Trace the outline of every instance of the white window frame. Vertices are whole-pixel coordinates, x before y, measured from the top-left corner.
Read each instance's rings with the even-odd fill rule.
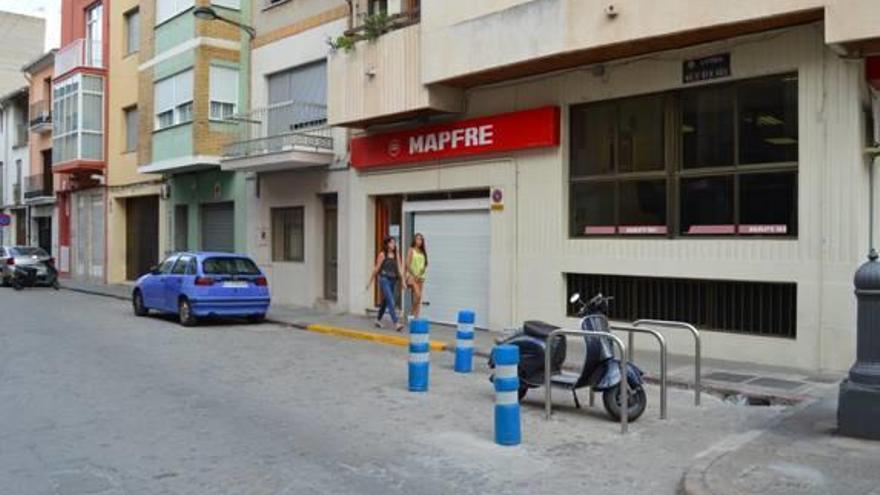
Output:
[[[182,13],[194,7],[194,0],[155,0],[155,10],[156,16],[155,23],[157,26],[167,21],[176,17]],[[163,12],[162,4],[167,12]]]
[[[238,112],[238,101],[240,72],[238,68],[216,65],[210,65],[209,70],[209,119],[217,121],[225,121],[226,117],[222,115],[215,115],[213,111],[213,103],[229,104],[233,105],[232,116]],[[220,94],[229,91],[223,83],[221,76],[225,72],[231,76],[234,74],[230,83],[232,96]]]
[[[158,102],[157,93],[157,89],[161,83],[167,83],[171,85],[171,91],[170,106],[161,108],[157,105],[154,111],[154,131],[158,131],[194,121],[192,115],[193,97],[193,82],[194,70],[191,68],[164,78],[154,82],[154,102]],[[163,126],[160,121],[159,116],[170,111],[174,113],[171,124]],[[189,82],[190,90],[188,95],[182,95],[181,85],[182,79],[189,77]],[[187,118],[181,117],[187,113]],[[186,113],[183,109],[187,109]]]
[[[67,78],[63,82],[53,85],[52,89],[53,95],[53,112],[58,116],[53,120],[53,164],[76,160],[83,160],[83,134],[89,134],[103,137],[106,124],[103,110],[105,102],[103,89],[107,81],[98,76],[79,73]],[[101,97],[101,102],[99,114],[100,118],[100,129],[87,129],[84,125],[85,94]],[[54,151],[63,149],[56,143],[72,135],[76,135],[76,154],[71,157],[56,155]],[[97,91],[84,89],[84,78],[92,78],[101,79],[101,91]],[[77,90],[68,92],[59,97],[54,95],[57,89],[73,85],[77,83]],[[64,124],[64,119],[76,115],[76,121],[63,132],[59,132]],[[60,105],[63,109],[65,101],[68,103],[67,112],[55,112],[54,105]],[[96,161],[101,161],[105,158],[102,148],[101,157]],[[96,160],[94,157],[87,160]]]

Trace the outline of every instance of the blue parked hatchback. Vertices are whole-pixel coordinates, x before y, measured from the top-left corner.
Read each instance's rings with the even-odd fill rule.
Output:
[[[132,294],[133,311],[138,316],[146,316],[150,310],[177,314],[182,325],[191,326],[197,324],[198,318],[212,316],[227,316],[244,317],[255,323],[261,322],[265,317],[270,301],[267,279],[254,262],[246,256],[227,253],[202,252],[198,253],[178,253],[171,255],[149,273],[139,278]]]

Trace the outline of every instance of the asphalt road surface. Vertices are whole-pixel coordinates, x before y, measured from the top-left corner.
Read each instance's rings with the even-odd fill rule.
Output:
[[[333,338],[269,324],[257,325],[229,322],[184,328],[164,317],[135,318],[124,301],[63,291],[0,289],[0,495],[86,494],[272,494],[625,493],[674,493],[691,459],[780,419],[780,409],[773,407],[741,407],[706,396],[703,408],[693,409],[689,392],[673,391],[670,397],[671,420],[658,420],[656,388],[649,388],[649,409],[624,437],[599,407],[576,411],[570,398],[561,392],[555,396],[556,412],[552,421],[544,421],[542,395],[533,390],[523,407],[523,445],[503,448],[493,443],[493,392],[481,359],[471,376],[452,373],[452,354],[432,353],[431,391],[423,395],[406,392],[407,349]]]

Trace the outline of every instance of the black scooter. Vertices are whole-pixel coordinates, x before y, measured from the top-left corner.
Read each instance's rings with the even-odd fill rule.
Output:
[[[621,418],[620,381],[620,362],[614,356],[610,341],[602,337],[584,336],[586,351],[581,373],[577,374],[561,371],[566,355],[566,336],[555,336],[548,346],[551,357],[551,381],[552,385],[571,391],[577,408],[581,406],[575,391],[586,386],[603,393],[603,404],[609,415],[616,421]],[[521,331],[498,343],[516,345],[520,350],[520,361],[518,371],[520,381],[519,400],[523,399],[530,388],[536,388],[544,385],[544,366],[550,333],[560,327],[534,320],[525,322]],[[574,294],[569,302],[578,306],[578,316],[581,320],[581,329],[588,331],[610,332],[606,318],[609,303],[613,298],[598,294],[586,303],[582,301],[579,294]],[[630,361],[627,371],[629,390],[628,421],[632,422],[639,418],[645,410],[647,401],[642,380],[643,372]],[[491,357],[489,363],[490,369],[495,367]]]
[[[58,273],[52,260],[48,260],[29,265],[15,265],[11,278],[11,284],[14,290],[19,291],[26,287],[34,287],[40,285],[50,286],[56,290],[60,290],[60,285],[58,279]],[[42,267],[44,274],[39,273]]]

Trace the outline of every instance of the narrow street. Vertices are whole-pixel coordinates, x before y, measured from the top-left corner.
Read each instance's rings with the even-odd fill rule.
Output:
[[[273,325],[208,324],[188,330],[163,317],[135,318],[124,301],[67,292],[2,290],[0,298],[0,484],[9,495],[82,494],[505,493],[589,489],[591,493],[648,493],[674,493],[691,458],[728,436],[760,428],[780,417],[780,408],[732,406],[708,396],[702,409],[693,409],[688,392],[672,391],[670,421],[657,420],[657,389],[649,388],[649,409],[624,437],[599,407],[590,412],[574,410],[571,399],[559,393],[553,401],[558,405],[552,422],[543,420],[542,395],[532,392],[523,407],[523,445],[506,449],[493,444],[493,396],[482,361],[469,377],[451,372],[452,354],[433,353],[431,390],[427,395],[406,392],[406,349],[327,337]]]

